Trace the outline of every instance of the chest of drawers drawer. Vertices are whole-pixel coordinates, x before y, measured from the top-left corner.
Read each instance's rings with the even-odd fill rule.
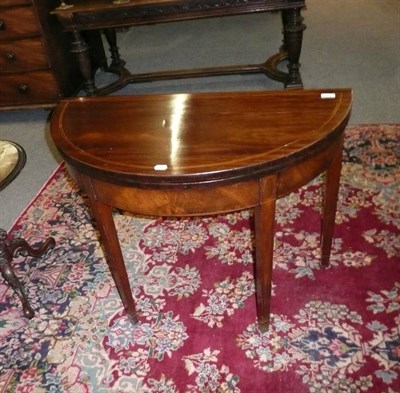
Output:
[[[55,102],[60,98],[58,95],[58,87],[56,81],[52,72],[50,70],[46,71],[38,71],[14,74],[0,74],[0,84],[1,88],[0,101],[0,105],[27,104],[45,102]]]
[[[28,6],[18,7],[0,8],[0,40],[10,39],[17,38],[21,38],[40,34],[40,29],[35,15],[32,7]]]
[[[40,38],[33,39],[27,39],[11,41],[0,41],[0,73],[11,72],[17,72],[24,71],[47,68],[49,66],[42,42]]]

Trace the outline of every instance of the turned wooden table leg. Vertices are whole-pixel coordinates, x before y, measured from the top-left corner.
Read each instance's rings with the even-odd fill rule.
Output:
[[[119,52],[119,48],[117,45],[117,37],[116,32],[114,28],[108,28],[110,29],[105,29],[103,30],[108,43],[112,61],[110,66],[109,68],[115,67],[116,68],[123,67],[126,63],[121,57]]]
[[[24,239],[20,238],[9,240],[7,240],[7,234],[5,230],[0,230],[0,270],[8,284],[13,288],[19,297],[22,303],[24,316],[31,319],[34,315],[34,312],[30,305],[22,285],[21,284],[14,272],[11,263],[13,258],[20,255],[38,257],[45,255],[48,251],[54,248],[55,244],[54,239],[50,237],[44,242],[42,246],[35,248],[31,247]]]
[[[126,269],[112,213],[113,211],[112,207],[99,202],[89,195],[91,209],[102,238],[102,243],[104,247],[108,264],[128,317],[134,325],[139,321],[138,320],[135,304],[132,294]]]
[[[283,30],[284,38],[284,44],[282,49],[287,51],[288,67],[289,76],[287,81],[285,83],[285,88],[302,88],[303,86],[300,73],[300,65],[299,61],[302,47],[303,31],[307,28],[303,23],[304,18],[301,15],[301,8],[297,8],[295,9],[283,10],[282,13]]]
[[[342,166],[342,151],[343,139],[338,149],[337,153],[326,172],[326,176],[324,194],[324,203],[322,216],[321,235],[321,262],[324,267],[328,267],[329,263],[332,245],[333,235],[335,224],[335,219],[336,213],[341,170]]]
[[[76,58],[79,66],[80,71],[84,78],[84,88],[88,96],[92,96],[95,95],[97,89],[95,85],[92,66],[90,56],[89,48],[80,31],[72,31],[72,44],[71,51]]]

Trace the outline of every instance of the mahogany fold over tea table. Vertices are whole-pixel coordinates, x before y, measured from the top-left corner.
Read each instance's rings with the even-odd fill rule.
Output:
[[[326,170],[321,242],[321,260],[324,267],[329,264],[341,168],[343,136],[350,115],[352,96],[351,89],[330,89],[326,90],[299,90],[271,92],[204,93],[190,94],[78,98],[62,101],[55,110],[51,122],[52,138],[63,155],[72,176],[88,195],[92,211],[100,231],[109,266],[129,318],[137,323],[137,314],[112,214],[114,208],[126,210],[140,215],[152,215],[165,217],[211,215],[251,208],[255,210],[255,267],[256,301],[259,326],[262,331],[268,330],[272,278],[275,209],[276,200],[304,185]]]

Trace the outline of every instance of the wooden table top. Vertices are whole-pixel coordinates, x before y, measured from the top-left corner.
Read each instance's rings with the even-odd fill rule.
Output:
[[[68,30],[79,29],[85,29],[123,26],[135,24],[145,24],[194,19],[212,16],[221,16],[290,9],[301,8],[305,6],[305,0],[237,0],[233,2],[228,0],[217,1],[213,0],[191,0],[187,1],[177,0],[136,0],[116,2],[112,0],[88,0],[83,2],[79,0],[66,0],[68,7],[56,7],[51,13],[58,17],[64,28]]]
[[[135,185],[186,185],[213,182],[223,182],[257,177],[280,170],[316,153],[342,132],[350,114],[352,99],[351,89],[325,89],[321,90],[295,90],[260,92],[238,92],[120,96],[68,99],[61,102],[53,114],[51,124],[52,138],[67,162],[87,174],[107,178],[116,183]]]

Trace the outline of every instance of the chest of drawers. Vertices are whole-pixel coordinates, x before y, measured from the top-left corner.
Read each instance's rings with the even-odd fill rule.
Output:
[[[0,109],[7,109],[23,107],[50,107],[56,104],[61,98],[73,95],[81,88],[82,78],[77,65],[70,52],[70,41],[66,34],[62,31],[56,18],[49,13],[59,4],[59,0],[0,0]],[[99,33],[92,32],[89,38],[91,48],[98,65],[105,60],[104,51]]]

